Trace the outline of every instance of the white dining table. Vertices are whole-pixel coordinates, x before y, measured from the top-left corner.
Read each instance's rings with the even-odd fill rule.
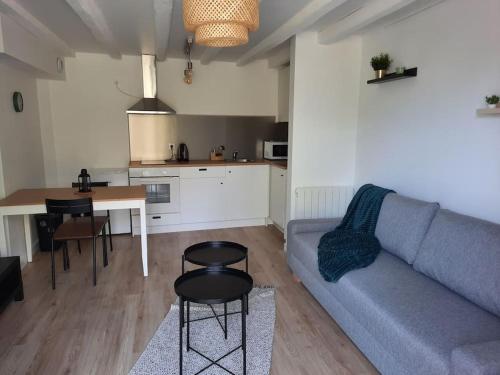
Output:
[[[85,197],[91,197],[93,201],[93,207],[95,211],[117,210],[124,209],[139,209],[140,217],[141,239],[141,247],[143,271],[144,276],[148,276],[148,253],[146,223],[146,213],[145,209],[146,193],[144,186],[112,186],[108,187],[93,187],[91,193],[79,193],[78,189],[70,188],[21,189],[8,196],[0,201],[0,255],[5,256],[9,255],[7,244],[8,233],[5,216],[23,215],[24,219],[24,225],[27,261],[32,263],[32,240],[30,219],[30,215],[46,213],[45,199],[75,199]]]

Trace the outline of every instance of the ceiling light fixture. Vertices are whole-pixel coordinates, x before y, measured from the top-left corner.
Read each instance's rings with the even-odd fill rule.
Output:
[[[187,31],[195,33],[195,40],[197,44],[213,47],[232,47],[248,43],[249,31],[256,31],[259,26],[259,0],[183,0],[183,12],[184,24]]]
[[[187,59],[187,67],[184,71],[184,82],[189,85],[192,84],[193,70],[193,68],[191,58],[191,52],[193,41],[192,37],[188,37],[185,43],[185,47],[184,51]]]

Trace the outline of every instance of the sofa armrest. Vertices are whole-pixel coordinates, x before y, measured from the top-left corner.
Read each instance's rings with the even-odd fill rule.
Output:
[[[452,374],[457,375],[461,374],[476,375],[493,375],[500,374],[500,340],[475,344],[465,345],[455,348],[452,352],[451,360],[452,368]]]
[[[334,218],[332,219],[309,219],[293,220],[288,223],[287,232],[289,234],[294,234],[310,232],[327,232],[332,230],[336,228],[341,222],[343,218]]]

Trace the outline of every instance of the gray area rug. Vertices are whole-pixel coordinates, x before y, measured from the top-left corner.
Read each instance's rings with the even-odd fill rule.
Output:
[[[270,371],[275,320],[275,293],[274,288],[254,288],[251,292],[249,298],[249,315],[247,315],[247,375],[268,375]],[[178,301],[176,301],[159,327],[143,353],[129,373],[129,375],[162,374],[178,374],[179,370]],[[210,319],[191,323],[191,346],[212,359],[217,359],[227,352],[241,345],[241,314],[228,315],[228,339],[224,340],[223,331],[215,319]],[[186,331],[184,327],[183,348],[183,374],[193,375],[211,363],[192,351],[186,352]],[[242,352],[241,348],[219,362],[237,375],[242,373]],[[208,306],[192,303],[191,308],[191,319],[214,315]],[[202,373],[208,375],[229,374],[214,365]],[[240,300],[228,304],[228,312],[240,311],[241,307]],[[219,313],[223,313],[223,305],[215,305],[215,310]]]

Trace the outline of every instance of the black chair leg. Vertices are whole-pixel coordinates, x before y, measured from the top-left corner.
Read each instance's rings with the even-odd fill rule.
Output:
[[[52,289],[55,290],[55,268],[54,249],[54,240],[52,240],[51,243],[51,264],[52,282]]]
[[[110,213],[108,209],[107,213],[108,219],[108,231],[109,235],[110,249],[111,253],[113,251],[112,234],[111,228]]]
[[[93,285],[96,286],[96,237],[93,237],[92,241],[93,241],[93,278]]]
[[[69,255],[68,242],[66,241],[64,245],[66,254],[65,253],[66,257],[66,269],[69,270],[70,268],[70,260]]]
[[[103,265],[105,268],[108,264],[107,248],[106,231],[106,226],[104,226],[102,230],[102,242],[103,260]]]
[[[64,245],[61,252],[62,253],[63,269],[65,272],[67,268],[66,267],[66,251]]]
[[[81,253],[81,245],[80,240],[77,240],[78,247],[78,251],[80,255]]]

